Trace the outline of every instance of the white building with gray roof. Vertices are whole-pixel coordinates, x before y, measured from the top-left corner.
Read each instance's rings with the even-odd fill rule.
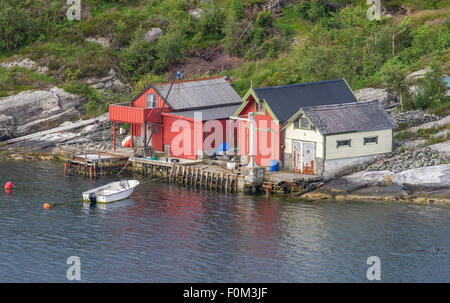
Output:
[[[340,104],[303,107],[287,121],[282,128],[284,140],[284,166],[297,172],[310,174],[327,175],[333,174],[346,167],[363,163],[376,158],[383,154],[393,152],[393,131],[396,127],[395,123],[377,100],[369,102],[357,102]]]

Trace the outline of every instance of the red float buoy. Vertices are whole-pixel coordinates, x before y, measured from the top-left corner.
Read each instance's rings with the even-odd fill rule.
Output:
[[[10,181],[6,183],[4,188],[6,189],[4,190],[12,190],[13,186],[13,183]]]

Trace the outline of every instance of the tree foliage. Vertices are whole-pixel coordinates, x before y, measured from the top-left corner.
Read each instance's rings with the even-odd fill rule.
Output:
[[[31,40],[36,37],[35,23],[30,11],[23,8],[20,0],[2,0],[0,3],[0,50],[5,49],[9,51],[20,47]]]

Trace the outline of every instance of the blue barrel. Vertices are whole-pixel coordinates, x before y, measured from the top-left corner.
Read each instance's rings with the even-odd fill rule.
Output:
[[[222,151],[223,153],[226,152],[228,149],[228,144],[225,142],[223,142],[216,150],[216,154],[220,154]]]
[[[276,160],[270,160],[269,165],[269,172],[278,171],[278,161]]]

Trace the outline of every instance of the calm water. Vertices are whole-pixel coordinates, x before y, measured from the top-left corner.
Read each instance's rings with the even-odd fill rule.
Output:
[[[78,199],[82,191],[106,183],[105,179],[90,181],[80,176],[63,176],[63,164],[56,162],[6,163],[0,161],[0,282],[66,282],[66,259],[70,256],[79,256],[81,260],[81,279],[85,282],[325,282],[334,281],[365,282],[368,256],[378,256],[381,260],[381,280],[387,282],[450,281],[450,207],[376,202],[294,202],[260,197],[199,192],[163,183],[149,183],[139,186],[130,199],[100,208],[84,207],[80,201],[57,205],[46,211],[41,206],[46,202],[52,203]],[[11,179],[16,187],[11,195],[6,195],[2,186]]]

